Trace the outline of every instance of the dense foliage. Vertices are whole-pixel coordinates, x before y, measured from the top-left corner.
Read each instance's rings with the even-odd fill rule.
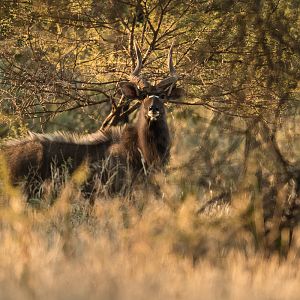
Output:
[[[211,109],[245,117],[261,116],[271,118],[279,112],[286,111],[295,100],[297,83],[300,77],[299,58],[299,2],[295,0],[284,1],[266,0],[236,1],[184,1],[172,0],[144,1],[138,0],[123,1],[119,0],[103,1],[78,0],[52,1],[22,1],[2,1],[0,5],[1,22],[0,27],[0,63],[1,105],[6,112],[15,112],[27,118],[37,118],[53,116],[58,113],[97,105],[97,112],[105,115],[108,111],[100,104],[110,102],[115,95],[115,85],[118,80],[128,74],[134,61],[133,54],[133,39],[143,48],[145,71],[151,79],[160,78],[166,69],[164,65],[166,50],[174,40],[176,46],[177,68],[182,76],[182,83],[189,89],[188,100],[194,100]]]

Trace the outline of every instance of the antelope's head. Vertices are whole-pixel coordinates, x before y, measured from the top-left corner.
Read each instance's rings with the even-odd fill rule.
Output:
[[[141,53],[136,43],[135,44],[135,48],[137,60],[136,67],[129,77],[129,81],[124,81],[119,83],[119,86],[124,97],[129,100],[139,99],[142,103],[140,110],[144,117],[151,122],[159,121],[165,118],[165,109],[164,104],[169,100],[176,100],[184,96],[185,92],[182,88],[176,88],[176,82],[178,78],[173,64],[172,53],[173,44],[169,51],[168,59],[169,73],[170,75],[155,85],[150,84],[147,80],[140,76],[140,74],[142,67],[142,58]]]

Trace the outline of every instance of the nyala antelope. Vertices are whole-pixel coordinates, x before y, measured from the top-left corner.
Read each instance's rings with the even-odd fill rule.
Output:
[[[23,181],[28,194],[32,189],[32,185],[38,185],[53,177],[54,168],[66,168],[70,175],[84,162],[88,163],[92,171],[88,181],[96,177],[101,178],[101,184],[105,185],[110,179],[110,174],[114,175],[114,181],[113,190],[117,192],[121,189],[124,182],[124,169],[128,170],[133,179],[143,176],[150,170],[162,169],[168,163],[170,152],[170,137],[164,104],[167,100],[176,100],[184,95],[184,90],[175,86],[178,77],[173,64],[171,47],[169,52],[168,63],[170,76],[157,84],[153,85],[139,75],[142,68],[142,57],[138,47],[135,43],[137,64],[128,81],[123,81],[118,84],[123,96],[129,101],[136,99],[141,103],[135,124],[118,127],[111,127],[105,130],[100,130],[92,134],[84,135],[77,135],[68,133],[40,134],[31,133],[28,138],[10,141],[1,148],[6,159],[10,174],[11,181],[15,184]],[[112,173],[114,169],[116,174]]]

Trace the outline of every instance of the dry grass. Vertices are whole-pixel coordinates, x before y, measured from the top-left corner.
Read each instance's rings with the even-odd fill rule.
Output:
[[[182,201],[174,201],[174,192],[165,186],[165,199],[156,199],[151,194],[143,196],[144,202],[142,206],[119,199],[108,201],[98,200],[93,210],[83,202],[74,185],[79,175],[64,188],[54,206],[38,210],[28,207],[18,192],[10,187],[2,185],[0,236],[0,299],[7,299],[300,299],[300,274],[298,266],[300,241],[296,241],[287,258],[281,259],[275,255],[266,259],[259,246],[260,241],[255,242],[253,231],[245,229],[249,219],[241,218],[247,208],[244,199],[241,206],[216,208],[203,215],[198,215],[198,200],[191,196]]]

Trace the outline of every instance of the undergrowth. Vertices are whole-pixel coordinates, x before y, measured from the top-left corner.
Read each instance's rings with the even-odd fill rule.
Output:
[[[21,192],[4,181],[1,188],[0,233],[0,299],[189,299],[299,299],[300,293],[298,264],[299,260],[299,245],[298,231],[294,230],[294,243],[286,254],[268,251],[268,239],[261,231],[262,216],[258,208],[253,209],[253,200],[249,194],[238,195],[231,205],[216,205],[199,214],[199,200],[191,194],[182,199],[168,183],[161,186],[163,197],[159,197],[151,192],[136,191],[134,201],[122,198],[105,199],[97,198],[93,207],[83,197],[79,188],[82,183],[84,170],[78,170],[62,188],[53,204],[36,209],[26,202]]]

